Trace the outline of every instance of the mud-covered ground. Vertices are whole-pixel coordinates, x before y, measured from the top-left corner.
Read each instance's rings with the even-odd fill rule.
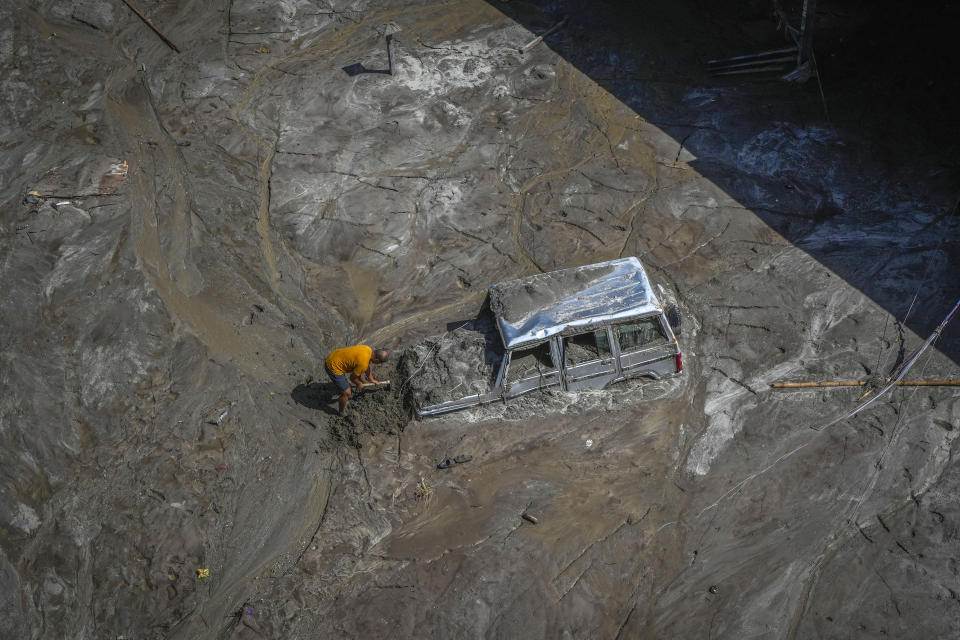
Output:
[[[822,8],[819,53],[828,118],[816,82],[798,86],[756,78],[711,79],[703,61],[781,45],[765,3],[579,3],[250,0],[141,0],[135,4],[183,51],[176,54],[121,3],[104,0],[16,0],[0,5],[0,576],[0,638],[140,638],[493,637],[555,638],[952,637],[960,633],[960,468],[956,461],[960,395],[952,388],[899,388],[856,419],[816,431],[855,404],[860,389],[773,391],[773,380],[862,379],[887,372],[933,328],[960,294],[956,128],[950,105],[949,38],[922,37],[916,19],[889,6],[878,17],[846,2]],[[340,419],[321,362],[329,349],[360,341],[399,349],[476,317],[488,285],[526,275],[632,255],[673,293],[683,314],[684,376],[600,392],[540,394],[409,424],[398,386],[357,395],[351,416]],[[909,377],[957,378],[960,327],[952,325]],[[517,49],[567,15],[567,25],[523,55]],[[956,11],[945,3],[926,23],[953,25]],[[929,43],[894,54],[892,34]],[[440,471],[436,463],[462,453],[473,459]]]

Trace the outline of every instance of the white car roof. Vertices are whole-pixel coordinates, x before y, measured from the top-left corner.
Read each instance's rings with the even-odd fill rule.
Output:
[[[502,339],[508,349],[541,342],[557,334],[568,333],[573,329],[587,330],[591,327],[662,311],[661,305],[652,288],[643,267],[637,258],[630,257],[530,276],[494,285],[489,289],[491,309],[495,314]]]

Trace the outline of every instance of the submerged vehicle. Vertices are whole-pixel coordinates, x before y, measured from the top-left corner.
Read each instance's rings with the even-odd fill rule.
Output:
[[[596,389],[631,378],[646,377],[657,379],[682,373],[682,356],[673,328],[679,329],[679,317],[674,306],[664,311],[638,258],[631,257],[525,277],[491,286],[488,299],[493,322],[476,322],[470,330],[460,329],[410,350],[404,373],[413,396],[413,409],[418,416],[437,415],[485,403],[513,398],[537,389],[571,390]]]

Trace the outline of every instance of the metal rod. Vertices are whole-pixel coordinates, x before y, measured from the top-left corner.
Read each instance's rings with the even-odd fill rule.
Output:
[[[156,27],[149,18],[148,18],[142,13],[128,0],[122,0],[144,23],[148,26],[170,47],[177,53],[181,52],[179,48]]]
[[[797,47],[788,47],[786,48],[766,51],[752,54],[748,54],[721,59],[716,59],[708,61],[708,65],[724,65],[728,63],[738,62],[750,60],[754,60],[770,56],[780,56],[789,54],[792,55],[797,53]]]
[[[757,67],[752,67],[744,69],[711,71],[714,76],[732,75],[754,73],[777,72],[783,72],[785,68],[786,64],[776,64]]]
[[[717,74],[725,72],[731,72],[739,70],[745,70],[761,67],[764,65],[773,65],[779,68],[784,67],[793,62],[793,56],[788,56],[783,58],[770,58],[766,60],[755,60],[751,62],[740,62],[736,64],[728,64],[721,66],[710,67],[710,73]]]
[[[816,9],[816,0],[804,0],[802,8],[800,35],[800,47],[798,52],[797,61],[798,66],[807,60],[811,53]]]
[[[711,66],[709,70],[714,73],[721,71],[758,66],[766,64],[776,64],[774,63],[785,64],[790,63],[794,61],[795,55],[789,55],[775,58],[768,58],[749,61]]]
[[[388,34],[385,36],[386,40],[388,59],[388,74],[392,76],[393,66],[391,49],[392,35],[394,34]]]

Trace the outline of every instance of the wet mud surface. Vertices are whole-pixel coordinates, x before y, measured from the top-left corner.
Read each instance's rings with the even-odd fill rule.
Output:
[[[142,1],[136,4],[184,51],[178,56],[121,4],[99,0],[44,0],[0,5],[0,583],[0,638],[620,637],[804,638],[953,637],[960,631],[958,528],[960,397],[952,388],[898,388],[857,418],[817,431],[856,403],[861,389],[772,391],[776,380],[864,379],[889,372],[917,346],[960,294],[955,125],[942,108],[946,79],[929,86],[895,65],[868,81],[833,40],[823,40],[824,88],[833,119],[826,119],[817,86],[708,77],[703,61],[767,48],[778,37],[765,10],[751,5],[631,4],[482,2]],[[399,386],[356,395],[347,418],[338,418],[322,360],[331,349],[359,342],[400,350],[476,317],[490,284],[635,254],[674,297],[683,317],[684,376],[576,394],[542,393],[412,423]],[[952,324],[908,377],[957,378],[960,341]],[[859,14],[843,4],[826,10],[834,34]],[[517,49],[565,16],[566,26],[523,55]],[[929,101],[887,100],[904,78]],[[464,453],[473,459],[439,470],[437,463]],[[417,390],[430,399],[434,382],[426,375]]]

